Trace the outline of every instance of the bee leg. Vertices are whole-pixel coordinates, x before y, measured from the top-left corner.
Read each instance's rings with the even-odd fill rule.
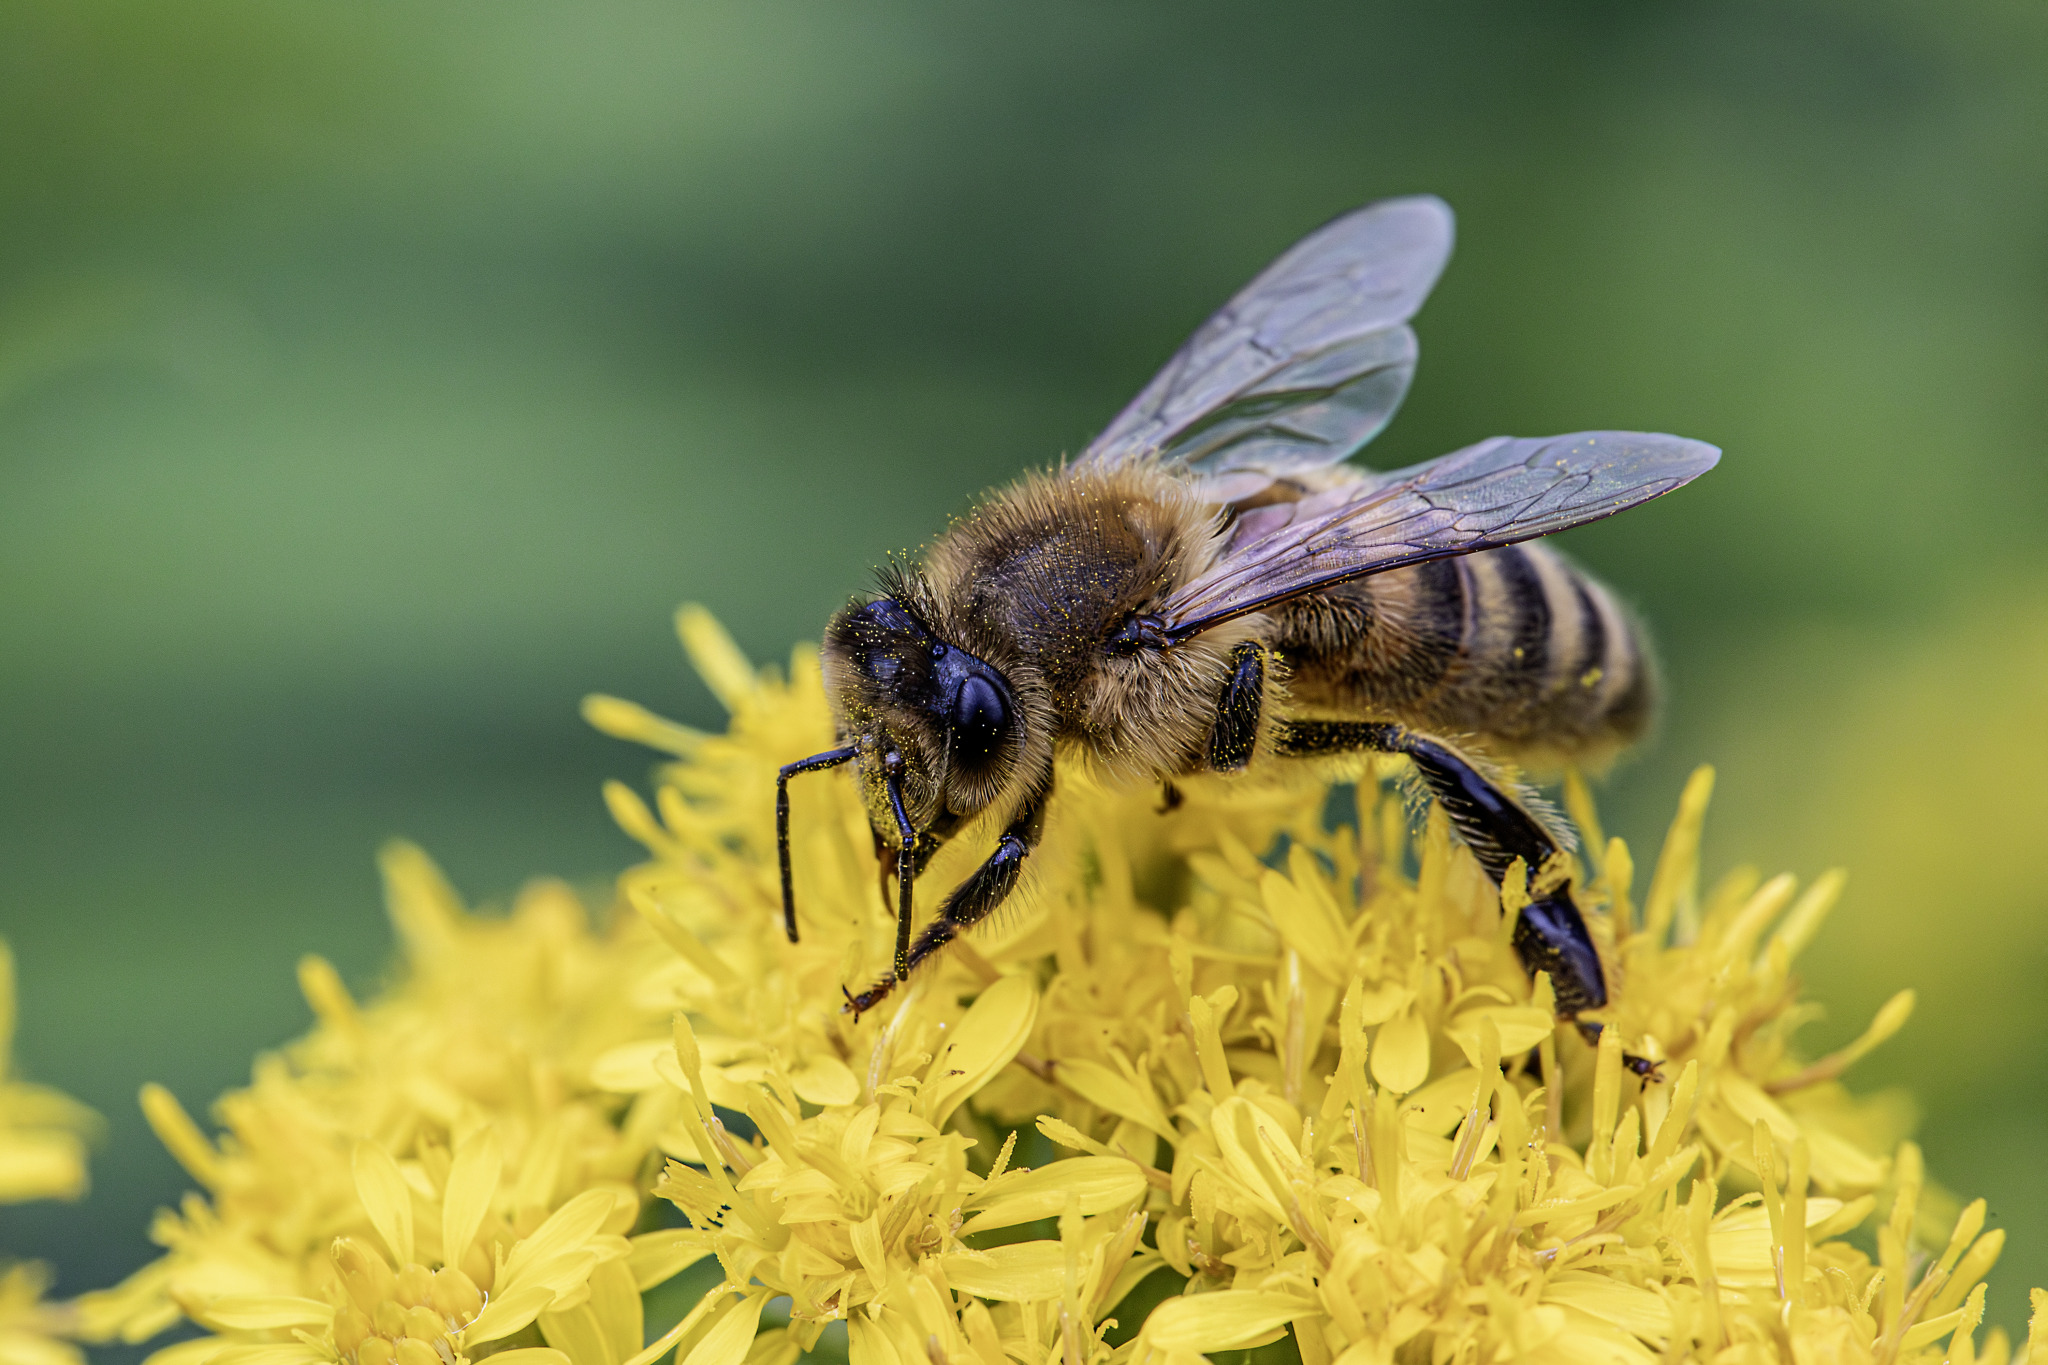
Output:
[[[776,829],[786,936],[791,943],[797,942],[799,937],[795,911],[789,833],[789,806],[787,784],[791,777],[838,766],[852,760],[856,755],[855,748],[848,747],[828,751],[784,765],[778,771],[776,790]]]
[[[849,997],[844,1009],[856,1017],[885,998],[909,970],[938,952],[966,929],[989,915],[1006,899],[1020,878],[1023,862],[1042,837],[1050,784],[1048,780],[1005,829],[994,852],[946,899],[937,917],[917,938],[904,959],[908,969],[883,978],[863,992]]]
[[[1213,771],[1232,772],[1244,768],[1253,756],[1262,715],[1265,671],[1265,649],[1257,643],[1247,641],[1232,650],[1232,677],[1224,689],[1210,738],[1209,765]]]
[[[885,907],[892,904],[899,876],[900,851],[897,845],[886,840],[880,831],[871,830],[877,863],[880,894]],[[932,858],[945,842],[945,834],[935,830],[928,830],[918,835],[914,853],[913,876],[922,876]]]
[[[1320,721],[1296,721],[1283,725],[1279,746],[1283,754],[1305,757],[1369,750],[1405,755],[1491,879],[1499,884],[1518,858],[1532,876],[1560,851],[1547,830],[1517,802],[1446,745],[1391,723]],[[1602,964],[1583,918],[1565,884],[1525,905],[1514,928],[1513,944],[1526,971],[1550,973],[1559,1017],[1573,1021],[1590,1041],[1597,1040],[1602,1026],[1578,1018],[1581,1012],[1606,1005],[1608,997]],[[1637,1074],[1655,1077],[1655,1063],[1631,1056],[1626,1062]]]
[[[907,980],[909,966],[908,953],[913,915],[913,884],[919,865],[917,850],[919,838],[908,817],[903,800],[899,758],[897,763],[885,765],[884,787],[898,827],[900,841],[897,862],[898,886],[897,907],[897,929],[894,965],[896,980]]]

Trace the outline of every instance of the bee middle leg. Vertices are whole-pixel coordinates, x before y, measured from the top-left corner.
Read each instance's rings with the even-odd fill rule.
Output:
[[[1282,726],[1278,750],[1288,756],[1309,757],[1368,751],[1402,754],[1410,759],[1432,795],[1497,886],[1519,858],[1532,878],[1560,851],[1548,831],[1515,800],[1446,745],[1392,723],[1332,721],[1294,721]],[[1608,993],[1600,957],[1567,885],[1561,885],[1524,906],[1514,929],[1513,944],[1526,971],[1550,973],[1559,1016],[1574,1022],[1590,1041],[1598,1038],[1602,1026],[1577,1016],[1607,1004]],[[1655,1075],[1655,1063],[1631,1055],[1626,1063],[1640,1075]]]
[[[1208,760],[1211,771],[1232,772],[1243,769],[1253,756],[1262,716],[1265,673],[1265,649],[1257,643],[1248,641],[1235,646],[1231,655],[1232,674],[1221,697],[1210,740]]]
[[[1024,861],[1042,837],[1050,788],[1049,780],[1024,806],[1005,829],[994,852],[942,904],[938,917],[919,934],[906,952],[899,952],[899,969],[858,994],[847,993],[845,1010],[857,1017],[889,995],[908,972],[945,947],[963,931],[988,916],[1008,897],[1020,878]]]

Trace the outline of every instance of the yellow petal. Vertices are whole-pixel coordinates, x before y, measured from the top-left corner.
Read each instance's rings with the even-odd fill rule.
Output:
[[[679,608],[675,619],[676,629],[692,665],[708,687],[729,712],[737,710],[760,686],[754,668],[722,625],[703,606],[692,603]]]
[[[331,1305],[321,1301],[282,1295],[247,1295],[222,1298],[207,1304],[193,1316],[205,1324],[218,1330],[282,1330],[297,1327],[324,1327],[333,1319],[334,1311]]]
[[[1415,998],[1413,991],[1402,985],[1387,982],[1371,990],[1358,989],[1353,997],[1360,1027],[1370,1027],[1381,1024],[1401,1013]]]
[[[1078,1200],[1080,1213],[1092,1216],[1141,1198],[1146,1188],[1145,1176],[1133,1162],[1119,1157],[1090,1157],[1068,1158],[1031,1171],[1008,1175],[992,1183],[969,1205],[980,1209],[963,1227],[963,1233],[1011,1226],[1040,1218],[1056,1216],[1066,1210],[1070,1193]]]
[[[1767,1212],[1763,1207],[1750,1206],[1717,1216],[1710,1225],[1709,1250],[1715,1272],[1725,1286],[1755,1288],[1775,1285],[1776,1269],[1773,1240]],[[1826,1198],[1808,1198],[1806,1212],[1807,1228],[1820,1224],[1842,1206],[1841,1200]]]
[[[613,1191],[606,1189],[584,1191],[557,1210],[530,1236],[520,1241],[506,1259],[502,1288],[509,1289],[524,1276],[584,1244],[597,1235],[613,1211],[617,1201]]]
[[[850,1105],[860,1097],[860,1082],[851,1070],[837,1058],[828,1054],[816,1057],[791,1075],[791,1085],[801,1100],[821,1106]]]
[[[211,1358],[212,1365],[328,1365],[332,1358],[329,1352],[319,1347],[296,1341],[287,1343],[232,1344]]]
[[[1472,1066],[1480,1065],[1480,1024],[1483,1019],[1492,1019],[1499,1034],[1501,1059],[1511,1058],[1537,1046],[1554,1032],[1554,1018],[1546,1011],[1529,1006],[1484,1006],[1461,1012],[1446,1033],[1461,1049]]]
[[[0,1365],[85,1365],[85,1355],[72,1345],[34,1332],[0,1328]]]
[[[645,1340],[644,1310],[639,1290],[624,1260],[602,1262],[591,1276],[589,1309],[608,1343],[614,1360],[623,1360],[640,1350]]]
[[[722,1313],[705,1334],[678,1365],[741,1365],[756,1335],[761,1310],[768,1298],[767,1290],[755,1290]]]
[[[1122,1075],[1100,1063],[1084,1059],[1061,1061],[1056,1069],[1059,1082],[1102,1109],[1137,1123],[1171,1142],[1177,1142],[1180,1136],[1166,1117],[1155,1093],[1145,1092]]]
[[[1656,1365],[1659,1356],[1645,1348],[1632,1333],[1575,1307],[1544,1304],[1532,1309],[1529,1315],[1557,1329],[1541,1347],[1521,1357],[1535,1365]]]
[[[599,1055],[590,1066],[590,1082],[600,1089],[626,1094],[634,1094],[655,1088],[664,1079],[657,1067],[657,1058],[664,1053],[672,1053],[672,1043],[666,1037],[638,1041],[613,1048]]]
[[[1352,949],[1327,899],[1304,888],[1297,882],[1317,875],[1311,852],[1297,843],[1291,863],[1296,877],[1294,881],[1276,871],[1267,871],[1260,881],[1263,903],[1283,941],[1301,955],[1303,962],[1333,984],[1343,984],[1347,980]]]
[[[1568,1306],[1612,1324],[1645,1339],[1661,1341],[1669,1335],[1672,1326],[1669,1302],[1663,1295],[1610,1276],[1579,1271],[1567,1271],[1553,1277],[1543,1289],[1544,1302]]]
[[[537,1321],[544,1338],[577,1365],[615,1365],[622,1358],[614,1349],[592,1305],[586,1302],[569,1309],[544,1311],[538,1315]]]
[[[571,1365],[570,1357],[560,1350],[541,1347],[524,1347],[494,1353],[488,1358],[500,1365]]]
[[[1272,1116],[1246,1099],[1234,1097],[1217,1106],[1210,1123],[1213,1136],[1231,1174],[1276,1218],[1284,1217],[1283,1202],[1292,1198],[1288,1175],[1306,1175],[1292,1139]]]
[[[156,1083],[147,1083],[141,1089],[139,1099],[145,1118],[160,1142],[195,1180],[211,1189],[218,1186],[220,1179],[220,1160],[218,1151],[197,1126],[172,1093]]]
[[[353,1171],[357,1193],[368,1216],[389,1250],[396,1264],[401,1267],[414,1261],[414,1230],[411,1192],[393,1157],[378,1144],[366,1141],[356,1144],[353,1160]]]
[[[1264,1338],[1299,1317],[1319,1315],[1315,1306],[1297,1298],[1257,1291],[1226,1290],[1165,1301],[1147,1319],[1141,1336],[1157,1349],[1209,1352],[1240,1348]]]
[[[465,1348],[507,1336],[526,1327],[556,1299],[556,1291],[544,1285],[527,1283],[492,1297],[480,1315],[462,1331]]]
[[[581,713],[587,724],[607,735],[679,755],[690,753],[700,746],[705,737],[702,733],[663,718],[632,702],[602,694],[589,694],[582,700]]]
[[[87,1186],[86,1146],[80,1138],[73,1133],[53,1131],[0,1131],[0,1205],[43,1199],[76,1199],[84,1193]]]
[[[1421,1015],[1409,1011],[1389,1020],[1380,1026],[1370,1052],[1370,1064],[1375,1079],[1388,1090],[1403,1093],[1415,1090],[1427,1079],[1429,1070],[1429,1035]]]
[[[849,1365],[904,1365],[902,1358],[886,1330],[863,1313],[857,1313],[848,1319],[849,1345]],[[914,1358],[913,1365],[927,1365],[923,1357]]]
[[[206,1365],[227,1348],[230,1343],[218,1337],[206,1336],[176,1343],[153,1352],[144,1359],[143,1365]]]
[[[502,1149],[494,1130],[487,1127],[470,1136],[458,1148],[452,1162],[442,1200],[442,1244],[445,1263],[460,1265],[496,1195],[502,1170]]]
[[[955,1109],[1013,1059],[1029,1034],[1039,1008],[1036,983],[1025,974],[1005,977],[984,991],[955,1027],[951,1042],[941,1048],[929,1067],[924,1087],[919,1092],[919,1113],[936,1127],[943,1128]]]
[[[1065,1280],[1065,1252],[1061,1243],[1053,1239],[1001,1245],[982,1251],[955,1252],[939,1258],[950,1286],[985,1299],[1007,1302],[1023,1302],[1055,1299],[1063,1292]]]
[[[679,1228],[658,1230],[629,1238],[631,1249],[627,1263],[638,1288],[643,1291],[663,1283],[712,1252],[711,1232],[702,1229]]]
[[[1441,1137],[1450,1135],[1471,1108],[1478,1073],[1472,1068],[1464,1067],[1431,1081],[1408,1096],[1399,1107],[1403,1121],[1418,1130]]]

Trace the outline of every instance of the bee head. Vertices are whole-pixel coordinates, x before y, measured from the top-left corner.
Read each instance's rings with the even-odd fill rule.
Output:
[[[900,838],[889,787],[895,785],[914,831],[945,830],[985,810],[1003,791],[1018,764],[1023,747],[1018,702],[1010,681],[992,665],[939,637],[894,598],[886,597],[842,609],[827,628],[823,650],[825,681],[846,743],[856,749],[872,823],[889,843]]]

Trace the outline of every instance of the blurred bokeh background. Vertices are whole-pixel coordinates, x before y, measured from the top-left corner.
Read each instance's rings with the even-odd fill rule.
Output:
[[[599,885],[633,856],[597,800],[603,777],[644,778],[648,758],[582,727],[577,698],[602,689],[711,726],[716,704],[683,670],[668,615],[685,598],[708,603],[758,659],[782,658],[891,550],[913,546],[980,489],[1080,446],[1204,314],[1303,230],[1369,197],[1431,189],[1460,212],[1459,254],[1419,323],[1425,357],[1408,406],[1370,458],[1404,464],[1487,435],[1610,426],[1673,430],[1724,445],[1722,469],[1683,495],[1570,537],[1570,547],[1642,606],[1662,637],[1672,703],[1660,740],[1604,787],[1609,822],[1641,847],[1657,835],[1692,764],[1720,765],[1711,864],[1852,871],[1848,898],[1808,958],[1816,1049],[1851,1035],[1892,990],[1920,986],[1921,1013],[1851,1079],[1916,1092],[1931,1166],[2012,1232],[1991,1316],[2020,1324],[2026,1284],[2048,1282],[2048,1198],[2037,1137],[2048,1118],[2048,704],[2048,12],[2032,0],[1861,0],[1427,5],[520,3],[31,0],[0,9],[0,922],[20,956],[22,1067],[100,1107],[111,1122],[83,1205],[0,1211],[0,1250],[52,1258],[64,1293],[103,1284],[147,1258],[146,1218],[184,1186],[137,1116],[136,1087],[158,1078],[196,1110],[307,1021],[292,965],[318,950],[368,988],[388,953],[372,852],[389,835],[417,838],[483,901],[543,871]]]

